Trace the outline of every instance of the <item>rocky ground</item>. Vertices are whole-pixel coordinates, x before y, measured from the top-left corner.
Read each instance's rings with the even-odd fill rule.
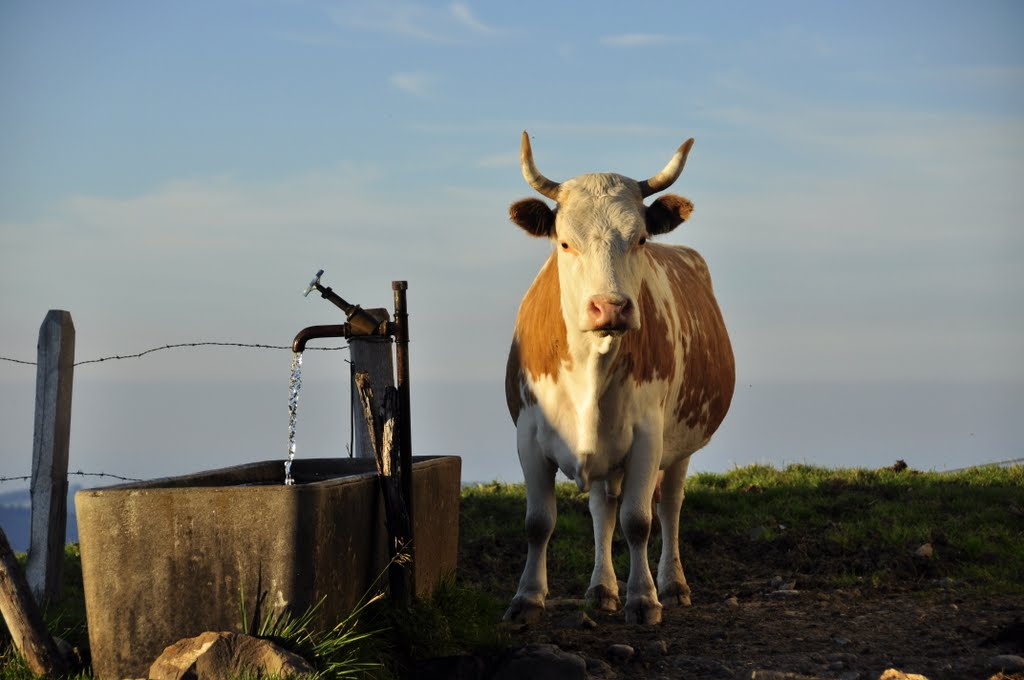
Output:
[[[727,598],[695,602],[690,608],[666,609],[661,626],[625,625],[621,615],[582,611],[580,601],[552,600],[541,624],[511,627],[514,635],[525,644],[554,644],[562,651],[584,656],[590,678],[665,678],[728,679],[743,677],[802,677],[874,680],[889,668],[922,675],[931,680],[987,679],[1004,670],[1003,678],[1024,678],[1024,667],[1011,657],[1024,655],[1024,602],[1020,598],[970,597],[949,586],[889,593],[804,588],[791,582],[750,584],[748,591]]]
[[[569,588],[555,580],[544,618],[537,624],[503,624],[517,646],[548,645],[534,648],[543,657],[565,652],[585,659],[588,678],[675,678],[716,680],[738,678],[875,680],[890,668],[936,680],[1024,679],[1024,595],[984,593],[946,577],[936,577],[927,557],[907,556],[899,584],[840,586],[828,575],[836,570],[826,563],[842,558],[823,553],[817,556],[821,569],[819,574],[782,572],[783,562],[765,554],[760,564],[752,554],[748,560],[716,561],[706,553],[700,580],[691,577],[692,607],[664,609],[663,622],[658,626],[626,625],[623,614],[591,611],[583,600],[561,598]],[[487,673],[463,677],[493,677]],[[464,561],[462,570],[472,571]]]

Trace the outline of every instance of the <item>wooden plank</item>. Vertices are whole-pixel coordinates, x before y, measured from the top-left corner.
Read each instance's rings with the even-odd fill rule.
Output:
[[[37,350],[37,374],[31,493],[31,532],[26,575],[33,594],[40,604],[58,599],[61,591],[67,516],[68,465],[74,361],[75,331],[70,312],[50,309],[41,325]]]
[[[31,594],[28,583],[17,561],[4,532],[0,527],[0,611],[18,651],[35,674],[48,677],[56,677],[67,673],[67,665],[46,627],[42,615]]]

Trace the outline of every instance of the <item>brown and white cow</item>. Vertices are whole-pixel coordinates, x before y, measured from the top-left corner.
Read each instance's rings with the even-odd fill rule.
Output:
[[[678,538],[684,479],[691,454],[704,446],[724,419],[733,393],[735,377],[733,354],[704,259],[691,248],[650,243],[650,238],[670,231],[691,216],[692,202],[680,196],[664,195],[645,207],[644,198],[668,188],[680,175],[693,141],[685,142],[662,171],[641,183],[617,174],[586,174],[558,184],[541,175],[534,162],[528,134],[522,133],[521,169],[528,184],[558,205],[553,209],[539,199],[523,199],[510,206],[511,220],[531,235],[552,240],[554,249],[521,302],[506,371],[506,400],[517,429],[517,447],[527,487],[526,526],[529,556],[506,619],[533,621],[541,616],[547,591],[546,552],[556,519],[555,474],[559,469],[587,492],[594,525],[595,564],[587,596],[598,608],[618,610],[619,596],[611,549],[617,506],[631,557],[625,611],[627,622],[659,623],[662,602],[689,605],[689,591],[679,557]],[[652,518],[651,499],[662,472],[658,511],[663,541],[656,588],[646,558]]]

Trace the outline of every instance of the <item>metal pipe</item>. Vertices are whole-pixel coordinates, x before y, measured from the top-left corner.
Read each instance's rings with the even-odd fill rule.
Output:
[[[303,293],[305,297],[315,289],[327,300],[345,312],[351,329],[344,337],[349,337],[359,335],[389,335],[388,331],[383,324],[356,304],[350,304],[333,291],[331,287],[324,286],[319,282],[324,270],[320,269]]]
[[[392,281],[395,307],[393,329],[395,344],[397,388],[399,399],[401,457],[400,461],[402,493],[409,521],[409,556],[414,555],[414,508],[412,466],[412,448],[411,427],[408,344],[409,340],[408,317],[406,295],[408,286],[407,281]],[[410,589],[415,593],[415,559],[408,564]]]
[[[345,324],[321,325],[307,327],[298,332],[295,337],[292,344],[292,351],[295,353],[300,353],[304,351],[307,343],[312,339],[332,337],[333,338],[342,337],[346,338],[351,337],[351,325],[347,323]]]

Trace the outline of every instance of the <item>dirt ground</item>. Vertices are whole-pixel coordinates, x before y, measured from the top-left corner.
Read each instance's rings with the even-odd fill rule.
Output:
[[[724,597],[695,597],[691,608],[665,609],[661,626],[626,625],[621,614],[586,613],[595,626],[581,625],[579,600],[550,600],[545,618],[540,624],[512,627],[514,636],[526,643],[549,643],[608,665],[590,663],[593,677],[685,678],[718,679],[744,677],[748,671],[781,671],[825,678],[876,679],[889,667],[923,675],[931,680],[989,679],[999,671],[991,666],[992,658],[1001,654],[1024,654],[1024,603],[1020,598],[972,597],[944,588],[890,593],[803,588],[784,595],[774,595],[768,582],[761,591],[742,593],[731,601]],[[616,643],[632,647],[635,653],[628,661],[617,655]]]
[[[814,541],[800,541],[798,546],[756,545],[742,539],[730,544],[712,543],[685,565],[692,594],[692,607],[665,608],[661,626],[626,625],[623,614],[588,611],[579,588],[559,579],[557,564],[549,569],[551,594],[543,620],[539,624],[506,626],[516,644],[547,643],[587,658],[589,678],[668,678],[719,679],[749,677],[749,671],[773,671],[844,680],[875,680],[888,668],[919,674],[931,680],[1024,679],[1020,670],[1001,676],[991,662],[999,655],[1024,655],[1024,595],[985,593],[944,576],[932,563],[905,555],[865,555],[866,562],[891,564],[888,582],[840,587],[834,575],[850,567],[850,555],[835,554]],[[463,551],[459,580],[491,583],[499,596],[512,596],[524,558],[515,547],[500,542]],[[632,657],[625,657],[620,643],[633,648]]]

